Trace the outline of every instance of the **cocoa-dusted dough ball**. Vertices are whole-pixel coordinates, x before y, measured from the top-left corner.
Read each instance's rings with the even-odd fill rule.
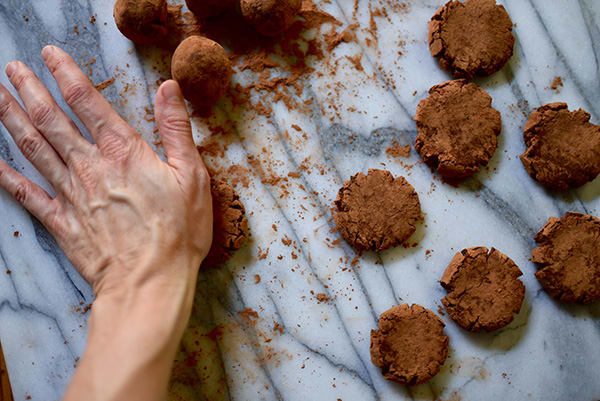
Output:
[[[167,35],[167,4],[166,0],[117,0],[114,7],[114,18],[117,26],[123,35],[135,43],[146,45],[155,44]]]
[[[224,12],[227,9],[233,7],[235,0],[186,0],[186,4],[190,11],[192,11],[197,17],[202,18],[207,18],[217,16]]]
[[[241,0],[240,5],[242,14],[247,22],[251,25],[264,36],[274,36],[278,35],[286,30],[291,26],[301,7],[302,0]]]
[[[213,241],[209,252],[202,265],[203,268],[215,267],[225,262],[230,259],[233,253],[241,247],[248,235],[248,222],[245,216],[245,209],[235,189],[225,182],[214,179],[211,182],[211,191],[213,207]]]
[[[180,85],[186,99],[199,106],[207,106],[216,102],[223,94],[229,84],[232,72],[230,61],[225,50],[217,43],[207,38],[199,36],[191,36],[183,41],[177,48],[172,58],[172,76]]]

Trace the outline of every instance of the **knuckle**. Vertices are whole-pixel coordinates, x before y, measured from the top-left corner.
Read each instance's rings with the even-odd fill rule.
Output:
[[[13,193],[14,198],[21,204],[25,204],[28,198],[29,190],[29,186],[25,183],[19,183],[15,188],[14,192]]]
[[[66,103],[70,106],[85,103],[90,96],[90,92],[92,89],[90,83],[78,82],[74,82],[66,88],[64,92],[64,96]]]
[[[19,138],[17,145],[25,157],[30,160],[36,158],[42,146],[42,142],[41,142],[40,138],[35,135],[30,134],[26,134]]]
[[[30,116],[33,124],[36,128],[41,129],[48,126],[53,120],[55,115],[53,108],[51,105],[44,101],[39,101],[30,106]]]

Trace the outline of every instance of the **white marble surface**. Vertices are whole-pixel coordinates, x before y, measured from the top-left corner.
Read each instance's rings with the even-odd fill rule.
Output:
[[[181,351],[171,390],[171,399],[202,400],[479,400],[566,400],[595,401],[600,399],[600,305],[564,306],[548,298],[534,278],[535,266],[528,260],[534,234],[548,218],[573,210],[600,215],[600,179],[566,195],[551,194],[532,182],[517,157],[524,149],[521,128],[530,109],[555,100],[591,111],[593,122],[600,123],[600,0],[502,0],[514,22],[517,41],[514,57],[501,72],[477,82],[493,96],[493,104],[502,114],[504,127],[498,150],[488,169],[457,188],[441,183],[414,153],[401,164],[384,153],[393,139],[412,145],[416,132],[412,116],[429,87],[450,78],[430,56],[426,41],[427,21],[444,0],[409,0],[406,9],[390,8],[391,0],[322,0],[316,4],[343,23],[339,30],[357,21],[357,42],[343,43],[313,66],[317,72],[303,79],[305,87],[300,100],[313,100],[310,115],[275,102],[270,120],[241,105],[233,111],[226,100],[215,106],[212,122],[227,121],[230,133],[215,138],[229,146],[223,157],[205,157],[211,168],[225,170],[234,163],[252,170],[246,156],[254,156],[262,167],[281,177],[296,171],[285,186],[264,184],[257,173],[250,176],[248,186],[236,185],[248,212],[252,239],[222,270],[201,274],[195,311]],[[0,335],[16,400],[59,400],[84,346],[87,316],[75,309],[92,302],[92,293],[43,228],[0,190]],[[494,246],[511,257],[522,268],[527,291],[522,311],[508,327],[494,334],[468,334],[443,315],[452,348],[442,373],[425,385],[407,389],[385,381],[369,359],[369,334],[381,312],[400,302],[418,303],[437,311],[444,292],[437,281],[456,250],[475,245]],[[156,79],[166,76],[163,68],[154,69],[156,58],[142,56],[117,30],[112,19],[112,0],[0,0],[0,66],[16,58],[28,63],[57,96],[57,87],[41,62],[40,51],[45,44],[56,44],[68,50],[82,65],[96,57],[92,78],[97,84],[114,75],[116,82],[103,91],[127,120],[143,132],[148,142],[157,139],[143,106],[151,107]],[[331,232],[330,207],[340,185],[356,172],[383,166],[398,175],[405,175],[418,191],[426,218],[414,238],[420,241],[417,247],[363,255],[353,267],[354,252]],[[0,127],[0,155],[39,183],[45,182],[18,151],[4,129]],[[378,40],[368,45],[369,8],[386,7],[389,17],[375,17]],[[205,119],[194,117],[197,139],[200,144],[209,136]],[[249,307],[259,313],[254,324],[249,324],[236,312]],[[247,71],[235,75],[234,80],[248,85],[258,75]],[[363,72],[354,68],[344,56],[362,54]],[[556,75],[562,77],[561,93],[548,89]],[[333,301],[320,304],[312,294],[326,293]],[[280,242],[285,235],[294,242],[289,248]],[[270,249],[266,258],[258,259],[259,250]],[[274,321],[282,326],[282,333],[273,331]],[[118,95],[129,85],[126,100]],[[268,95],[254,93],[253,102]],[[342,105],[336,113],[329,105]],[[295,123],[303,132],[290,128]]]

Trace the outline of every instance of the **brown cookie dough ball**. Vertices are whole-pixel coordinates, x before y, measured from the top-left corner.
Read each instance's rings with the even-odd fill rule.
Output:
[[[166,0],[117,0],[114,6],[113,15],[117,26],[123,35],[135,43],[145,45],[156,44],[167,35],[167,4]]]
[[[335,203],[334,218],[338,231],[346,241],[360,251],[364,250],[381,251],[401,244],[409,238],[415,231],[415,224],[421,217],[421,209],[418,196],[414,189],[403,176],[394,178],[389,171],[370,169],[367,175],[360,173],[355,175],[340,189]]]
[[[187,6],[197,17],[202,18],[207,18],[217,16],[219,15],[229,8],[233,7],[235,3],[235,0],[185,0]]]
[[[245,214],[245,209],[239,198],[238,194],[233,187],[222,181],[214,179],[211,182],[211,190],[213,206],[213,240],[211,248],[201,267],[214,267],[223,263],[231,257],[234,251],[238,250],[242,245],[248,234],[248,223]]]
[[[588,304],[600,300],[600,219],[593,216],[569,212],[561,220],[552,216],[535,237],[538,247],[532,251],[532,261],[541,267],[535,275],[545,291],[553,297],[563,302],[571,303]]]
[[[462,179],[470,176],[479,171],[480,166],[486,166],[497,148],[498,138],[502,128],[500,113],[491,106],[492,99],[485,91],[474,84],[462,79],[446,82],[432,87],[429,92],[430,96],[422,100],[418,106],[415,119],[418,130],[415,147],[425,162],[433,168],[437,170],[439,174],[448,179]]]
[[[431,53],[434,57],[439,57],[441,66],[452,73],[454,77],[471,79],[475,76],[485,76],[490,75],[500,70],[512,56],[515,41],[512,31],[512,22],[504,7],[496,4],[495,0],[468,0],[464,3],[452,0],[438,10],[429,23],[429,41]]]
[[[379,330],[371,330],[371,342],[370,347],[371,359],[374,365],[380,367],[383,375],[386,379],[394,381],[404,385],[416,385],[426,382],[437,374],[445,362],[448,353],[449,337],[444,334],[443,330],[445,326],[441,319],[432,312],[419,305],[411,305],[405,304],[393,307],[379,316]]]
[[[173,78],[178,82],[186,99],[199,106],[207,106],[216,102],[225,92],[229,84],[232,72],[231,63],[225,50],[217,43],[207,38],[200,36],[191,36],[180,43],[173,56],[171,69]]]
[[[265,36],[275,36],[280,34],[286,30],[291,26],[299,12],[302,4],[302,0],[241,0],[240,5],[242,14],[245,20],[260,33]]]
[[[502,328],[509,324],[514,318],[513,314],[519,313],[525,295],[525,285],[517,278],[523,275],[521,271],[511,259],[494,248],[489,251],[484,247],[476,247],[463,250],[455,255],[442,277],[441,284],[449,293],[441,300],[450,317],[460,326],[465,329],[474,332],[484,329],[488,332]]]
[[[582,110],[570,112],[566,103],[553,103],[542,106],[530,115],[524,129],[524,139],[527,149],[521,156],[522,163],[532,178],[549,188],[561,191],[579,187],[590,181],[594,180],[600,172],[600,126],[589,123],[590,114]]]

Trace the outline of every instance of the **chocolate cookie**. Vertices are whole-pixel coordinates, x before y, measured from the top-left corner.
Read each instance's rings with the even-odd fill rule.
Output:
[[[225,262],[231,257],[233,252],[240,248],[247,236],[248,228],[247,218],[245,216],[245,209],[239,198],[239,196],[233,187],[222,181],[214,179],[211,182],[211,190],[213,205],[213,240],[211,248],[201,267],[214,267]]]
[[[362,173],[356,174],[340,189],[335,203],[334,218],[338,231],[346,241],[360,251],[364,250],[381,251],[401,244],[409,238],[415,231],[415,224],[421,217],[421,209],[418,196],[414,189],[403,176],[394,178],[390,172],[376,169],[370,169],[367,176]]]
[[[590,114],[582,110],[570,112],[566,103],[553,103],[542,106],[530,115],[524,129],[524,139],[527,149],[521,156],[521,161],[532,178],[549,188],[561,191],[579,187],[592,180],[600,173],[600,126],[589,123]]]
[[[466,178],[478,172],[481,166],[486,166],[497,148],[498,138],[502,128],[500,113],[491,106],[492,98],[483,90],[474,84],[463,79],[446,82],[432,87],[429,92],[430,96],[422,100],[418,106],[415,119],[418,130],[415,145],[423,160],[445,178],[453,180]]]
[[[475,76],[488,76],[500,70],[512,56],[515,41],[512,31],[512,22],[504,7],[496,4],[495,0],[468,0],[464,3],[452,0],[440,8],[432,18],[429,24],[429,42],[431,54],[435,57],[439,57],[441,66],[452,73],[454,77],[471,79]]]
[[[536,236],[535,240],[539,247],[532,251],[532,261],[541,267],[535,275],[545,291],[553,297],[561,301],[571,303],[587,304],[600,300],[600,219],[593,216],[569,212],[561,220],[552,216]]]
[[[432,312],[419,305],[411,305],[405,304],[393,307],[379,316],[379,330],[371,330],[371,342],[370,347],[371,359],[374,365],[380,367],[383,375],[386,379],[394,381],[404,385],[416,385],[426,382],[439,372],[447,357],[449,342],[449,337],[444,334],[443,330],[445,326],[441,319]]]
[[[450,317],[460,326],[465,329],[474,332],[484,329],[489,332],[505,327],[514,319],[513,314],[519,313],[525,295],[525,285],[517,278],[523,275],[521,271],[510,258],[493,248],[489,251],[484,247],[467,248],[456,254],[444,273],[440,283],[448,291],[448,295],[441,300]]]

